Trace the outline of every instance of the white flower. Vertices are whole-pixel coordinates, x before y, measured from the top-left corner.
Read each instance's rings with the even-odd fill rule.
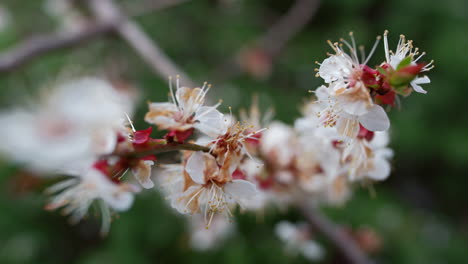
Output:
[[[263,155],[271,162],[276,166],[284,168],[291,164],[295,156],[296,140],[296,136],[292,128],[282,123],[278,122],[273,122],[267,130],[262,133],[262,137],[260,141],[260,148]]]
[[[158,176],[157,179],[162,191],[168,200],[171,200],[173,196],[183,192],[185,183],[184,174],[184,169],[183,165],[179,164],[162,164],[160,169],[157,173]]]
[[[322,77],[329,87],[323,86],[317,89],[316,94],[323,109],[317,113],[321,119],[323,126],[336,127],[339,133],[349,138],[355,137],[359,129],[359,123],[371,130],[376,131],[383,131],[388,129],[390,125],[388,118],[384,110],[379,106],[374,103],[365,81],[368,77],[370,69],[365,65],[375,50],[380,39],[380,35],[377,39],[368,57],[364,59],[364,53],[361,60],[358,57],[356,44],[352,33],[350,33],[351,39],[351,44],[344,40],[340,41],[350,49],[349,56],[337,42],[333,44],[329,42],[330,46],[334,49],[335,53],[321,63],[317,74]]]
[[[186,172],[183,193],[176,193],[171,196],[172,206],[180,212],[186,214],[191,214],[200,213],[204,216],[208,227],[210,224],[215,213],[220,213],[227,216],[231,216],[231,210],[237,203],[243,208],[252,199],[254,199],[258,192],[254,184],[245,180],[233,180],[231,175],[227,175],[221,172],[221,171],[212,155],[194,151],[187,161],[184,174]]]
[[[117,134],[122,128],[122,118],[127,113],[131,113],[132,104],[130,99],[117,91],[106,81],[94,78],[82,78],[65,83],[52,90],[42,102],[36,106],[29,109],[20,108],[4,111],[0,115],[0,121],[3,125],[0,131],[0,136],[3,142],[0,146],[0,150],[15,160],[22,163],[35,170],[51,172],[63,169],[71,164],[92,163],[99,155],[111,153],[114,149],[117,141]]]
[[[360,136],[356,139],[348,146],[345,148],[342,159],[350,161],[349,167],[350,171],[349,178],[353,181],[362,179],[364,177],[374,180],[385,180],[390,174],[391,168],[389,160],[393,155],[392,149],[387,148],[389,140],[388,132],[373,132],[367,131],[365,136]],[[366,138],[367,134],[371,137]]]
[[[235,122],[234,118],[230,115],[224,118],[223,133],[215,135],[209,139],[202,139],[207,143],[206,146],[210,148],[210,153],[216,156],[216,161],[220,166],[220,173],[225,177],[231,177],[231,175],[238,167],[245,155],[254,160],[256,159],[248,152],[246,141],[251,140],[258,142],[258,134],[267,129],[263,129],[252,131],[250,125],[241,125],[240,122]]]
[[[219,215],[214,216],[210,226],[206,229],[206,223],[201,215],[194,215],[189,218],[190,224],[190,230],[191,234],[190,239],[190,243],[191,247],[197,250],[203,251],[211,249],[220,246],[223,241],[227,238],[233,233],[235,229],[235,225]]]
[[[291,223],[287,221],[280,221],[275,227],[275,232],[278,237],[286,244],[286,248],[287,252],[292,254],[296,253],[300,253],[305,257],[310,260],[321,260],[324,256],[324,248],[315,241],[310,238],[310,232],[307,227],[305,223],[300,223],[296,225]]]
[[[407,40],[405,36],[401,35],[395,52],[389,49],[387,37],[388,33],[387,29],[384,33],[384,48],[385,50],[386,62],[395,70],[402,60],[408,57],[411,57],[410,65],[416,65],[417,61],[421,59],[425,55],[425,51],[419,55],[418,48],[414,48],[412,40]],[[430,83],[430,77],[424,76],[415,78],[411,83],[411,85],[416,92],[426,94],[427,92],[419,85]],[[422,67],[421,72],[430,71],[434,66],[432,61]],[[418,54],[419,56],[415,58]]]
[[[367,58],[361,57],[361,61],[358,57],[356,43],[352,32],[350,32],[351,44],[342,38],[341,41],[350,50],[350,54],[346,53],[340,44],[328,42],[328,43],[335,53],[321,63],[319,63],[318,76],[322,77],[326,83],[328,83],[335,93],[337,92],[354,87],[362,82],[360,78],[363,72],[363,68],[371,57],[375,50],[380,39],[379,35]]]
[[[336,178],[343,173],[344,170],[342,166],[340,150],[334,146],[332,141],[325,138],[321,138],[316,135],[312,134],[310,135],[302,135],[299,139],[299,146],[297,150],[297,158],[295,164],[298,176],[299,186],[306,191],[315,193],[319,193],[327,189],[327,185],[332,185]]]
[[[172,85],[170,82],[171,98],[172,102],[154,103],[149,103],[149,111],[145,117],[145,121],[151,124],[157,125],[159,129],[174,130],[182,131],[194,128],[211,137],[225,133],[225,124],[223,115],[216,109],[219,105],[219,103],[212,107],[203,106],[206,94],[210,86],[205,83],[202,88],[197,88],[179,87],[177,79],[177,88],[174,96],[172,89]]]
[[[318,99],[318,102],[322,109],[316,113],[320,123],[326,127],[336,127],[339,134],[350,138],[356,137],[359,131],[359,123],[371,131],[385,131],[391,126],[387,115],[384,109],[380,106],[375,104],[363,110],[357,110],[346,101],[341,100],[331,94],[329,88],[322,86],[317,89],[315,93]]]
[[[80,171],[75,177],[58,183],[48,188],[46,192],[54,195],[46,207],[49,210],[54,210],[58,208],[63,208],[62,212],[67,215],[71,215],[70,220],[74,223],[79,222],[87,213],[90,206],[96,201],[101,202],[99,208],[102,215],[102,232],[107,234],[110,224],[110,215],[109,208],[118,211],[125,211],[129,209],[133,202],[133,193],[139,190],[135,186],[123,183],[117,184],[112,181],[100,171],[94,168],[88,168]]]

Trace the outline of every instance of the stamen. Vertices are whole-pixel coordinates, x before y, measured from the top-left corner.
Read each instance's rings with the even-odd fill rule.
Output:
[[[171,99],[173,103],[174,104],[178,107],[177,101],[176,101],[172,85],[172,76],[169,76],[169,84]]]
[[[365,65],[370,59],[374,53],[377,47],[379,42],[380,42],[381,36],[377,36],[376,40],[368,56],[364,62],[363,64]]]
[[[356,50],[357,52],[356,44],[353,32],[350,32],[349,35],[351,39],[352,43],[352,47],[353,47],[352,51],[355,58],[358,63],[359,63],[359,60],[357,54]]]
[[[338,53],[338,51],[336,47],[331,41],[332,40],[327,40],[327,42],[332,49],[337,53]]]
[[[187,210],[188,207],[193,200],[204,190],[202,186],[199,191],[198,191],[193,195],[192,196],[186,204],[184,208],[184,210]]]
[[[416,62],[426,54],[427,53],[423,52],[419,55],[421,56],[418,56],[415,60],[414,58],[414,62]]]
[[[425,65],[421,71],[428,71],[434,68],[435,66],[434,64],[433,66],[434,60],[432,60],[426,65]]]
[[[135,128],[132,121],[131,120],[127,113],[124,113],[126,116],[129,123],[131,127],[133,132],[136,132]]]
[[[390,59],[388,45],[388,41],[387,36],[389,31],[387,30],[385,30],[384,33],[384,45],[385,55],[387,63],[390,63]]]
[[[359,48],[360,53],[361,57],[361,61],[365,61],[365,56],[366,58],[365,53],[365,49],[363,45],[360,45]]]

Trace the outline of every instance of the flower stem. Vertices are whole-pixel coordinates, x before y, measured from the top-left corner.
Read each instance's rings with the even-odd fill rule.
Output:
[[[161,145],[157,145],[153,148],[149,149],[146,149],[142,151],[136,151],[129,154],[127,156],[131,158],[141,158],[146,156],[151,155],[167,152],[184,150],[195,151],[209,152],[210,148],[196,144],[190,143],[168,143]]]
[[[339,230],[339,228],[324,216],[320,212],[315,206],[303,202],[298,204],[298,208],[302,214],[311,227],[315,229],[333,243],[333,244],[339,251],[348,261],[347,263],[358,264],[371,264],[373,263],[359,247],[354,240],[345,233]]]

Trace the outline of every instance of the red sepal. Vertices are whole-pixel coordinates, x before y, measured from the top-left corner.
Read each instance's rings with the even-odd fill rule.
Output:
[[[367,130],[367,129],[360,124],[360,129],[358,134],[358,138],[368,140],[366,141],[371,141],[373,138],[375,133],[372,131]]]
[[[260,189],[265,190],[269,189],[273,186],[274,180],[269,174],[266,178],[258,177],[257,176],[258,185]]]
[[[425,63],[419,63],[415,65],[410,65],[402,68],[397,71],[400,73],[405,73],[413,75],[415,75],[419,74],[424,67],[425,65]]]
[[[238,169],[236,169],[232,174],[232,179],[233,179],[236,180],[234,179],[246,180],[246,176],[245,174],[242,170]]]
[[[251,146],[256,147],[260,144],[260,139],[262,135],[262,133],[257,133],[253,135],[248,138],[245,139],[245,143],[246,142],[251,145]]]
[[[128,139],[120,133],[118,133],[117,136],[117,143],[121,143],[126,141]]]
[[[386,105],[395,106],[396,93],[394,91],[390,91],[382,95],[376,95],[375,100],[380,104]]]
[[[155,161],[157,160],[157,157],[154,155],[150,155],[140,158],[140,160],[144,160]]]
[[[167,133],[164,137],[169,143],[175,142],[182,143],[186,140],[193,134],[194,130],[194,128],[189,128],[191,129],[183,130],[185,131],[172,130]]]
[[[150,136],[152,132],[153,127],[150,127],[144,130],[139,130],[134,132],[133,144],[136,145],[142,145],[148,143],[149,139],[150,141]]]
[[[93,168],[94,168],[98,170],[102,173],[107,176],[110,174],[109,169],[109,165],[107,160],[98,160],[93,164]]]

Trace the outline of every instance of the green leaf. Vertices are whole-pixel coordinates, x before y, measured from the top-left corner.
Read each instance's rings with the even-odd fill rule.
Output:
[[[386,69],[385,69],[381,67],[377,67],[377,71],[384,76],[388,75],[387,74],[387,73]]]
[[[412,61],[412,56],[408,56],[402,60],[398,65],[396,69],[397,71],[402,68],[406,66],[410,65],[410,64]]]

